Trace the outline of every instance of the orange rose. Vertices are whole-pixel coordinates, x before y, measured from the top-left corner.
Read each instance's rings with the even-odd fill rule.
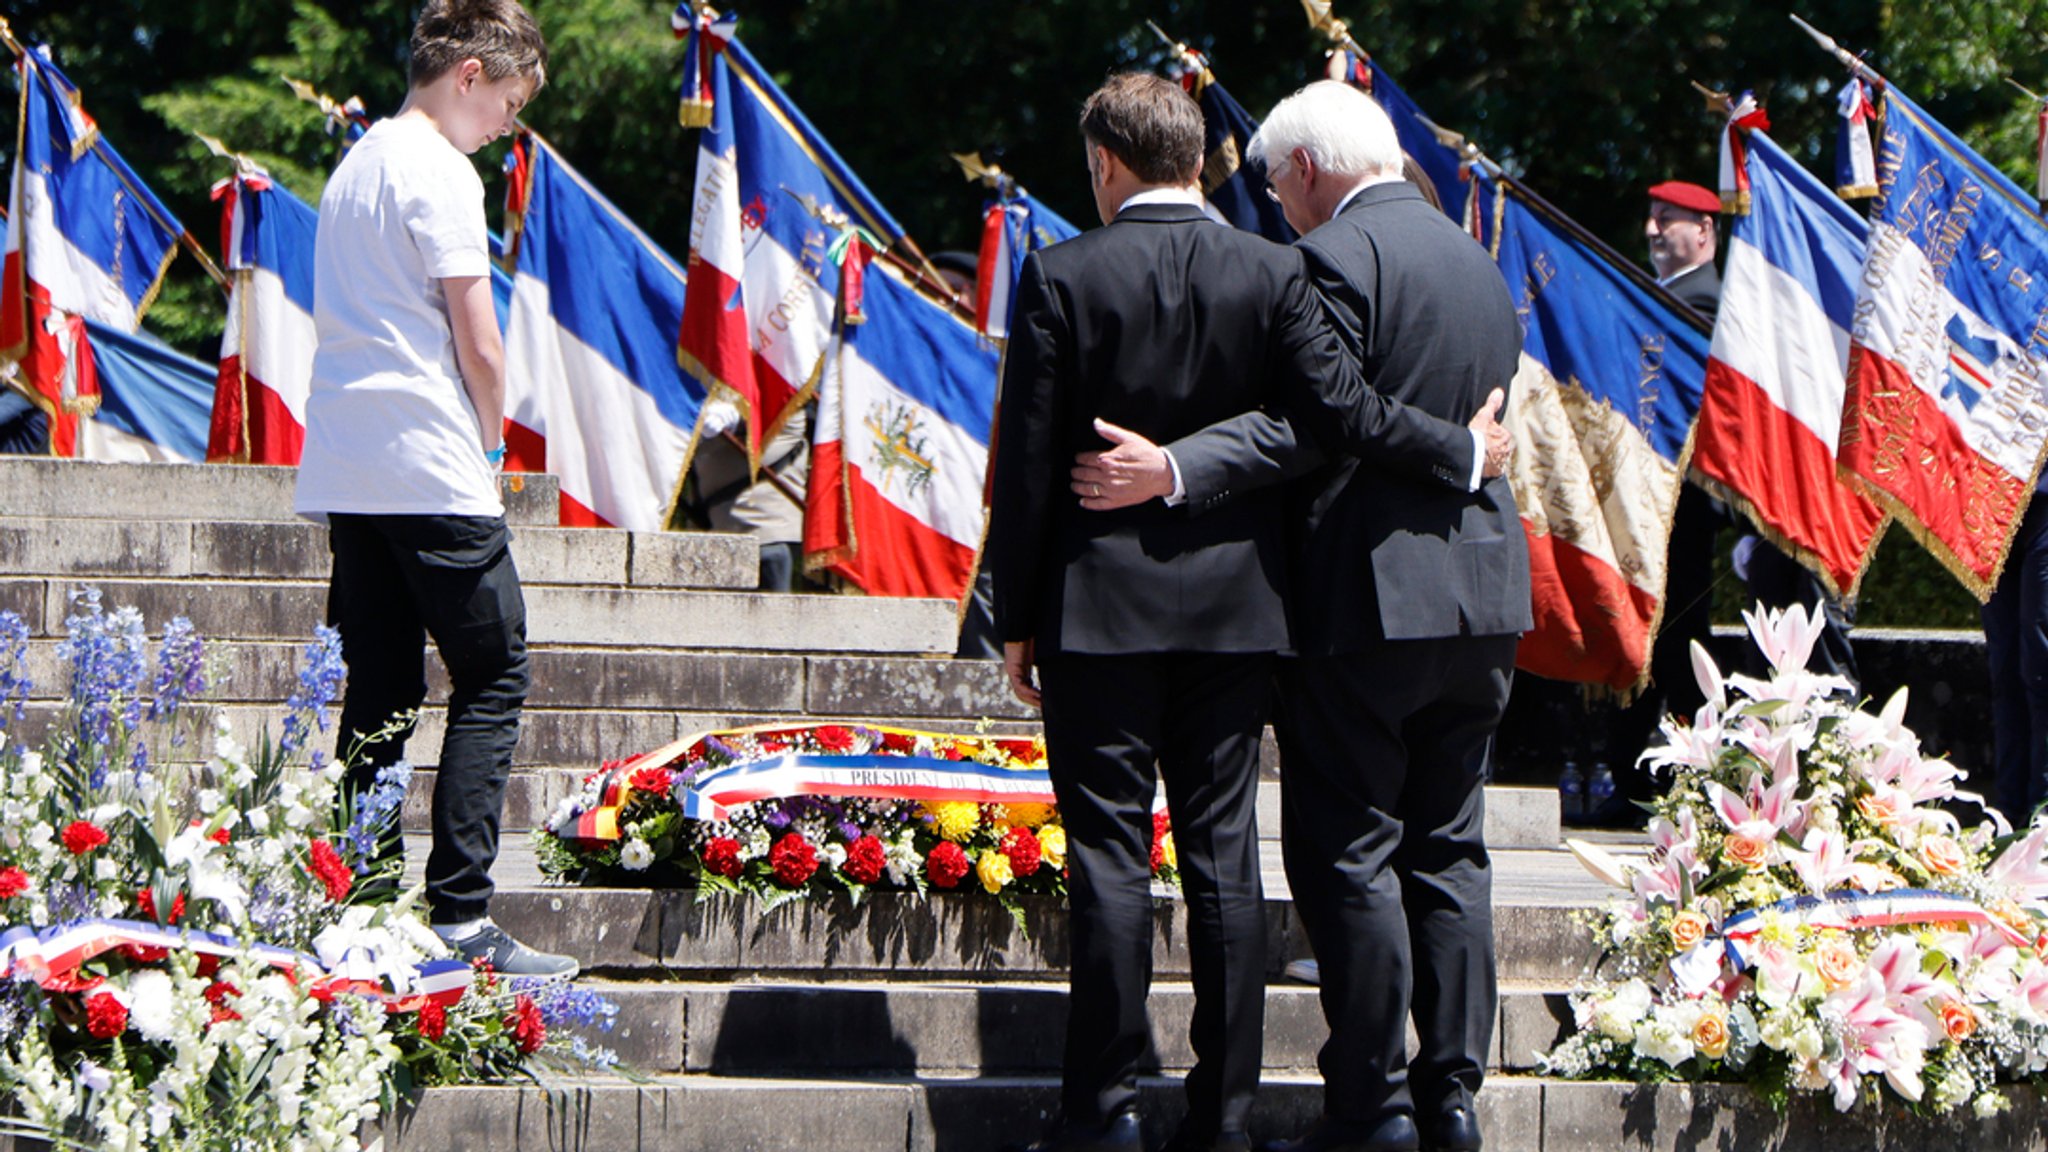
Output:
[[[1941,1008],[1940,1017],[1944,1030],[1951,1041],[1959,1043],[1975,1032],[1978,1022],[1977,1015],[1971,1007],[1960,1000],[1950,999]]]
[[[1828,940],[1816,951],[1814,959],[1817,973],[1828,988],[1834,990],[1844,987],[1855,980],[1862,970],[1863,962],[1852,946],[1838,940]]]
[[[1724,840],[1724,853],[1731,862],[1754,871],[1767,867],[1770,844],[1769,840],[1740,833],[1732,833]]]
[[[1922,861],[1935,874],[1945,876],[1953,875],[1963,870],[1967,859],[1964,849],[1953,839],[1943,834],[1927,837],[1922,843],[1919,852]]]
[[[1899,814],[1896,803],[1893,799],[1879,797],[1873,794],[1859,797],[1856,805],[1864,817],[1874,823],[1884,827],[1891,827],[1897,825]]]
[[[1730,1040],[1724,1008],[1717,1003],[1704,1008],[1694,1025],[1691,1037],[1694,1046],[1703,1056],[1718,1059],[1725,1054]]]
[[[1689,909],[1680,912],[1674,917],[1669,929],[1672,944],[1680,952],[1688,951],[1701,942],[1709,926],[1707,918],[1699,912]]]

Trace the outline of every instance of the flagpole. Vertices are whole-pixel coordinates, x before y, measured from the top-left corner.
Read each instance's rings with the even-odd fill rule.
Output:
[[[231,292],[231,282],[190,233],[178,227],[178,243],[190,253],[224,293]],[[153,197],[147,196],[133,186],[117,166],[108,163],[108,168],[127,191],[159,224],[168,230],[175,222],[164,218],[155,209],[152,203]],[[29,51],[12,35],[11,26],[5,17],[0,17],[0,40],[17,58],[26,59]],[[96,150],[102,142],[96,137],[92,146]]]
[[[1859,56],[1844,49],[1832,38],[1823,33],[1796,14],[1788,14],[1790,20],[1806,33],[1825,51],[1832,55],[1855,75],[1875,85],[1888,86],[1884,77],[1871,67]]]

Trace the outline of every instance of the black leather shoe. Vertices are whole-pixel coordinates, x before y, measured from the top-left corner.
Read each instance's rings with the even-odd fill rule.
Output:
[[[1423,1148],[1435,1152],[1480,1152],[1482,1145],[1481,1129],[1475,1113],[1471,1107],[1457,1104],[1430,1118],[1423,1130]]]
[[[1308,1134],[1296,1140],[1270,1143],[1263,1147],[1262,1152],[1417,1152],[1421,1148],[1418,1132],[1412,1117],[1403,1113],[1389,1116],[1374,1127],[1366,1129],[1336,1124],[1326,1119]]]
[[[1133,1112],[1123,1112],[1101,1125],[1062,1123],[1045,1138],[1028,1144],[1004,1146],[1004,1152],[1144,1152],[1139,1117]]]

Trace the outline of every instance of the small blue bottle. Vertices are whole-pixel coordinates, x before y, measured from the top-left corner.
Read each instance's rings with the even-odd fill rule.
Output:
[[[1573,823],[1582,818],[1586,812],[1585,798],[1585,780],[1574,761],[1566,760],[1560,776],[1558,786],[1561,820]]]

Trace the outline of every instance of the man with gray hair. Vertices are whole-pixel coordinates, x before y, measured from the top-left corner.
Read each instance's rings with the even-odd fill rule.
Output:
[[[1284,858],[1296,908],[1318,960],[1330,1037],[1319,1058],[1326,1085],[1323,1121],[1302,1139],[1273,1146],[1292,1152],[1407,1152],[1416,1148],[1473,1150],[1482,1142],[1475,1109],[1496,1005],[1489,859],[1483,837],[1483,791],[1492,737],[1507,700],[1518,634],[1531,625],[1528,552],[1512,494],[1502,478],[1450,485],[1391,468],[1378,456],[1321,457],[1293,426],[1312,431],[1317,414],[1270,410],[1212,425],[1161,450],[1138,440],[1080,457],[1072,478],[1087,507],[1108,510],[1177,488],[1195,509],[1227,505],[1226,496],[1288,480],[1290,655],[1281,661],[1275,726],[1281,750]],[[1390,121],[1374,101],[1346,85],[1323,81],[1280,102],[1247,149],[1268,171],[1268,191],[1303,238],[1297,243],[1349,362],[1382,398],[1461,422],[1497,403],[1518,365],[1521,329],[1501,275],[1485,252],[1402,178],[1402,155]],[[1415,1060],[1406,1059],[1403,1025],[1412,1013],[1420,1044]]]

